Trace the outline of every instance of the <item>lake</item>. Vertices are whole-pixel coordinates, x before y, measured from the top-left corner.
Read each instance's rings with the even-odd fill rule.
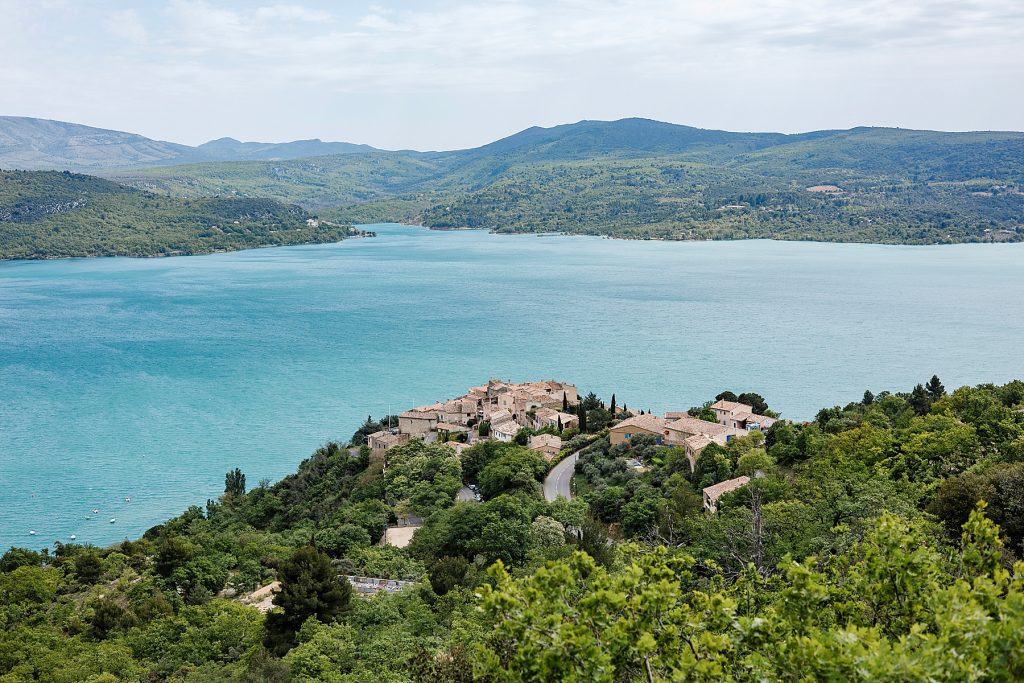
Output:
[[[380,236],[335,244],[149,260],[118,258],[39,262],[0,262],[0,548],[15,544],[38,548],[70,538],[101,545],[141,534],[146,528],[223,492],[224,472],[241,466],[251,487],[263,478],[278,480],[327,439],[346,440],[365,418],[453,396],[494,376],[514,380],[558,378],[632,407],[659,411],[689,408],[725,389],[758,391],[787,418],[810,419],[821,406],[860,399],[864,390],[905,390],[937,373],[948,387],[1024,377],[1024,244],[911,247],[758,241],[682,243],[428,230],[394,225],[371,226]]]

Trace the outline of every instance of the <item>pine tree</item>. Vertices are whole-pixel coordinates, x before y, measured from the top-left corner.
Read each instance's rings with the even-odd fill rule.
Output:
[[[246,479],[244,474],[238,467],[233,470],[226,473],[225,480],[225,494],[237,496],[241,496],[245,494],[246,484]]]
[[[910,405],[918,415],[925,415],[930,409],[932,400],[928,392],[922,384],[917,384],[911,394],[908,400]]]
[[[296,633],[307,619],[314,616],[322,623],[328,624],[338,619],[347,609],[352,596],[353,589],[346,579],[339,577],[328,556],[308,545],[295,551],[291,558],[280,567],[278,574],[281,586],[272,603],[278,608],[267,614],[265,646],[279,657],[288,652],[295,644]]]
[[[929,382],[924,386],[933,401],[937,400],[946,394],[946,390],[937,375],[933,375]]]
[[[875,398],[873,393],[869,390],[865,390],[862,401],[862,404],[866,406],[873,404]]]

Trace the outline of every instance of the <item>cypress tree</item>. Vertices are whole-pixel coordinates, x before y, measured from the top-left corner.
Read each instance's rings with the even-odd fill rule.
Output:
[[[611,398],[609,410],[613,418],[616,414],[616,397],[614,393],[613,393]]]
[[[581,409],[578,414],[579,420],[579,427],[580,433],[587,433],[587,419],[586,410]]]

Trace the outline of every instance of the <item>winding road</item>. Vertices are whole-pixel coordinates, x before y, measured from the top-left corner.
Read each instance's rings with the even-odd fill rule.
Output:
[[[546,501],[553,502],[560,496],[572,500],[571,482],[579,452],[577,451],[555,465],[548,474],[543,483],[543,492]]]

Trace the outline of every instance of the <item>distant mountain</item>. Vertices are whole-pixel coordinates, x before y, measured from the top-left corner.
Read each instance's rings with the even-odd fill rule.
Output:
[[[50,120],[22,117],[0,117],[0,168],[31,170],[62,170],[116,168],[182,163],[199,160],[194,148],[173,143],[157,141],[139,135]]]
[[[265,160],[288,159],[371,151],[373,147],[349,143],[308,140],[280,143],[242,142],[229,138],[221,138],[196,147],[150,139],[140,135],[51,120],[25,117],[0,117],[0,169],[96,171],[219,161]]]
[[[374,151],[370,145],[339,142],[324,142],[318,139],[304,140],[282,143],[241,142],[228,136],[199,145],[196,150],[213,160],[279,160]]]

